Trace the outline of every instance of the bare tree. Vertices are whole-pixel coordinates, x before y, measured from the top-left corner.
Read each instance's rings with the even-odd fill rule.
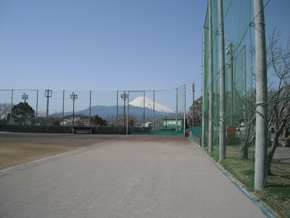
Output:
[[[273,128],[273,140],[270,147],[268,154],[268,175],[271,174],[271,163],[276,149],[278,145],[278,141],[290,119],[290,36],[288,39],[286,49],[279,43],[281,33],[274,28],[272,36],[270,38],[267,50],[268,52],[268,68],[272,70],[274,78],[277,78],[277,86],[273,85],[271,89],[268,94],[270,96],[269,103],[268,122],[269,128]]]
[[[50,119],[50,124],[57,126],[59,126],[61,123],[62,118],[60,113],[55,112],[49,117]]]
[[[45,111],[39,111],[38,114],[38,124],[41,125],[49,125],[47,126],[54,125],[61,125],[62,115],[59,113],[55,111],[53,114],[49,115],[48,119],[47,116],[47,112]]]
[[[200,126],[201,122],[202,114],[201,115],[202,109],[202,104],[203,98],[202,96],[198,98],[194,101],[194,104],[189,107],[189,110],[187,114],[187,118],[189,119],[189,123],[191,123],[192,125],[193,113],[194,111],[194,122],[195,126]]]
[[[237,130],[239,131],[240,145],[239,158],[240,160],[247,159],[248,159],[248,151],[251,145],[253,145],[255,137],[255,133],[256,133],[254,126],[255,120],[255,113],[256,107],[251,103],[256,101],[256,91],[255,89],[251,91],[249,90],[244,94],[247,96],[241,96],[235,87],[236,97],[236,101],[239,102],[240,108],[238,109],[239,113],[232,116],[230,119],[232,119],[232,118],[236,120],[236,125],[238,126]],[[236,85],[233,86],[236,87]]]
[[[268,129],[273,129],[272,140],[268,154],[268,175],[271,174],[271,163],[276,149],[279,144],[278,140],[282,135],[286,128],[288,128],[290,119],[290,39],[288,37],[286,49],[279,43],[281,34],[275,27],[269,39],[267,47],[267,67],[269,72],[272,72],[273,79],[269,80],[268,85]],[[240,135],[241,143],[239,159],[248,159],[248,149],[254,140],[255,134],[254,121],[255,123],[255,108],[249,107],[248,109],[243,111],[244,119],[243,125],[240,125],[240,129],[244,132]],[[249,102],[244,102],[245,105],[251,105],[248,103],[254,101],[249,99],[251,98],[255,99],[255,91],[247,97]],[[255,49],[253,49],[253,53],[255,53]]]
[[[108,115],[106,119],[107,121],[108,126],[115,127],[113,126],[117,126],[117,116],[115,115]]]
[[[11,108],[11,104],[7,103],[0,103],[0,119],[5,119],[7,118],[7,114],[10,113]]]
[[[254,126],[255,118],[255,108],[251,107],[249,107],[249,108],[243,111],[243,116],[244,118],[242,122],[238,124],[238,128],[240,133],[240,143],[239,160],[248,159],[248,153],[249,147],[253,144],[255,136],[255,130]]]

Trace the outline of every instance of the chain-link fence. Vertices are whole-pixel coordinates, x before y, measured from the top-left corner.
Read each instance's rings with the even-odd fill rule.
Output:
[[[268,133],[267,173],[266,188],[259,193],[267,198],[281,210],[290,216],[290,179],[290,150],[287,141],[290,112],[289,65],[289,48],[285,49],[278,46],[279,34],[273,32],[272,38],[267,40],[268,76],[268,83],[263,84],[268,87],[268,100],[256,105],[257,92],[256,81],[256,63],[255,56],[256,50],[254,29],[260,23],[255,23],[255,17],[258,17],[262,10],[254,16],[253,1],[249,0],[240,1],[236,0],[209,0],[207,12],[203,30],[203,106],[202,110],[203,118],[203,124],[201,136],[202,140],[202,145],[213,158],[218,161],[251,189],[254,189],[255,161],[255,152],[257,148],[255,144],[256,128],[256,108],[260,105],[268,105],[268,124],[266,128]],[[222,135],[220,134],[223,129],[225,140],[221,140]],[[268,1],[264,1],[263,7],[267,7]],[[220,39],[223,35],[224,40]]]
[[[61,91],[49,90],[20,90],[16,89],[10,90],[0,90],[0,104],[3,109],[1,115],[2,125],[10,125],[10,130],[12,125],[24,126],[56,126],[91,127],[99,127],[106,128],[108,134],[110,127],[115,134],[116,132],[116,127],[122,127],[126,129],[119,128],[121,133],[136,134],[184,135],[186,127],[185,110],[186,106],[185,102],[186,98],[185,85],[176,88],[164,90],[155,90],[151,91],[143,90],[131,90],[106,92],[96,91],[71,91],[65,90]]]

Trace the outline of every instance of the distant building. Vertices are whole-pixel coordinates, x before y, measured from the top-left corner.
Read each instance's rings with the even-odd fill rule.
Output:
[[[184,119],[177,119],[177,126],[176,123],[176,119],[174,118],[165,118],[163,119],[162,120],[162,130],[176,130],[176,125],[177,127],[177,131],[181,131],[184,130]]]
[[[74,117],[74,126],[89,126],[90,122],[89,123],[90,117],[88,116],[81,115],[79,114],[75,114]],[[63,121],[61,121],[61,125],[66,126],[72,126],[73,118],[72,114],[64,117]]]
[[[147,122],[141,125],[144,127],[153,127],[153,122]]]

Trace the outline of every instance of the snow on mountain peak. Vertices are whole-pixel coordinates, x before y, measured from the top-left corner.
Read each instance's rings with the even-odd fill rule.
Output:
[[[138,107],[143,107],[144,105],[144,97],[142,96],[140,96],[138,97],[129,103],[130,105]],[[162,105],[157,103],[156,101],[155,103],[155,111],[163,112],[174,113],[174,111]],[[145,98],[145,107],[153,110],[153,101],[150,99],[146,97]]]

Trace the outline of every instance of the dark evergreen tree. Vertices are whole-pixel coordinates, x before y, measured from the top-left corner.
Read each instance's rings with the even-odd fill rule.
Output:
[[[13,106],[11,114],[12,120],[15,123],[20,124],[24,124],[33,123],[35,120],[35,112],[33,108],[26,102],[21,102],[16,105]],[[10,114],[11,113],[7,114],[7,120],[10,120]]]
[[[104,118],[97,116],[99,115],[94,115],[96,116],[91,117],[91,124],[99,126],[107,126],[107,120],[103,119]]]

